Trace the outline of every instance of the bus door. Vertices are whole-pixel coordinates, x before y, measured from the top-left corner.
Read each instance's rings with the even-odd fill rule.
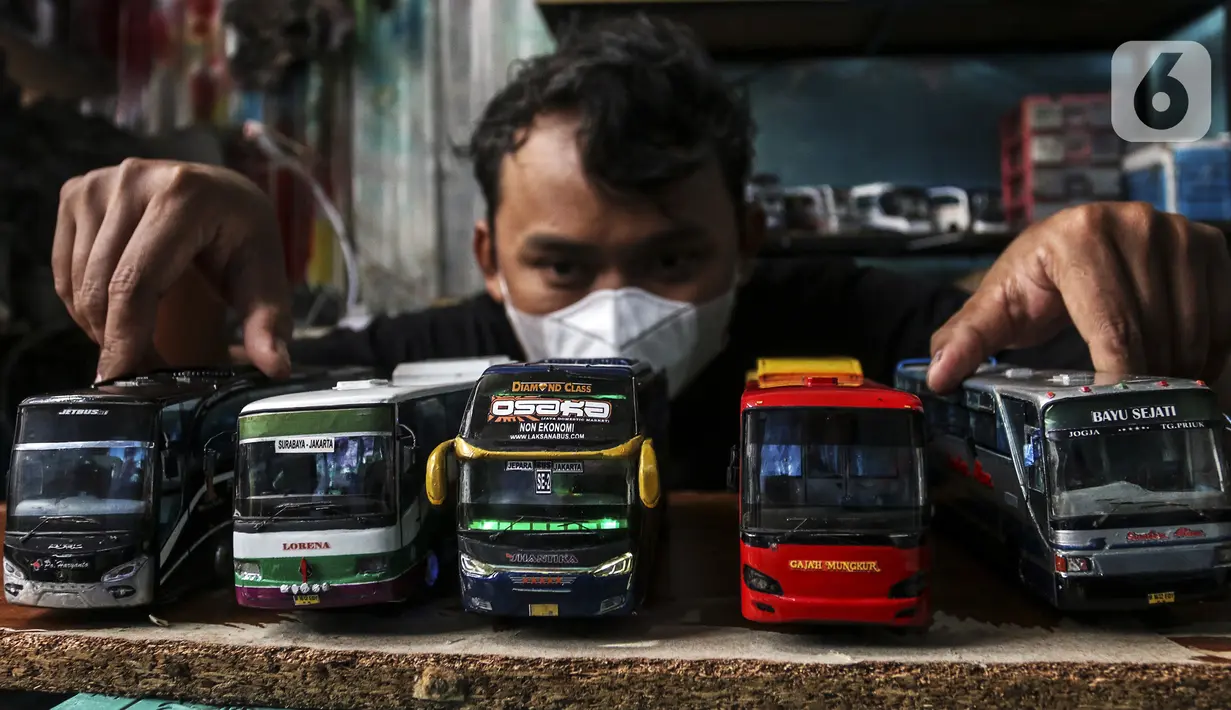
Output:
[[[407,515],[411,508],[421,498],[420,493],[424,486],[422,473],[426,462],[426,456],[420,456],[419,430],[416,425],[415,409],[416,401],[410,400],[397,404],[396,442],[396,509],[400,540],[403,546],[409,543],[416,535],[422,522],[422,511],[418,511],[416,515]]]
[[[403,514],[402,545],[410,544],[419,533],[427,512],[428,503],[426,498],[425,481],[426,462],[433,448],[448,437],[446,422],[447,414],[444,405],[438,396],[428,396],[400,403],[399,408],[399,428],[402,436],[401,447],[403,461],[400,471],[398,490],[399,509]]]
[[[964,494],[965,480],[972,464],[972,454],[969,442],[970,418],[961,396],[940,396],[926,394],[925,410],[930,418],[933,436],[927,451],[929,476],[929,487],[938,506],[944,508],[954,507]]]
[[[201,400],[194,400],[169,404],[161,410],[159,423],[161,456],[159,480],[155,492],[157,499],[157,526],[159,547],[166,543],[195,491],[184,478],[191,467],[185,455],[188,445],[192,416]]]
[[[1046,530],[1047,512],[1047,498],[1043,475],[1044,470],[1042,434],[1037,406],[1021,399],[1004,396],[1002,400],[1008,423],[1011,445],[1018,469],[1019,490],[1002,492],[1003,503],[1011,513],[1005,523],[1014,529],[1007,531],[1007,537],[1024,546],[1030,546],[1030,553],[1046,557],[1045,551],[1029,541],[1038,539],[1040,530]]]

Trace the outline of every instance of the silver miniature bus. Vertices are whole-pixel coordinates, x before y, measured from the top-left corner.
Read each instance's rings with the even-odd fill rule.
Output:
[[[898,365],[895,386],[921,396],[931,433],[928,454],[931,483],[940,512],[961,523],[969,539],[990,542],[1016,566],[1022,583],[1062,610],[1128,610],[1225,596],[1231,563],[1231,479],[1224,445],[1228,421],[1218,406],[1214,392],[1199,381],[1107,375],[1075,371],[1045,371],[987,363],[953,395],[937,396],[926,387],[927,361],[909,361]]]

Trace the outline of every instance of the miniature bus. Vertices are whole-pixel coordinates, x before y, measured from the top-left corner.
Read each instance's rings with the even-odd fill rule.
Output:
[[[331,608],[400,602],[436,589],[443,566],[453,567],[456,547],[452,517],[428,505],[424,496],[424,466],[434,445],[458,429],[473,384],[489,363],[485,359],[457,359],[399,365],[396,382],[379,379],[339,382],[332,388],[254,401],[243,410],[238,423],[239,466],[234,516],[234,581],[238,604],[266,609]]]
[[[646,599],[665,497],[661,488],[654,440],[668,405],[665,379],[644,363],[624,359],[548,361],[490,367],[475,387],[458,437],[438,445],[429,461],[427,491],[432,504],[442,506],[456,494],[461,597],[465,610],[487,615],[587,617],[630,614]],[[450,490],[450,470],[460,464],[460,477],[456,492]]]
[[[270,395],[315,388],[328,381],[323,373],[297,372],[289,380],[271,381],[253,370],[211,369],[203,370],[165,370],[103,382],[73,393],[30,398],[21,403],[9,482],[3,568],[5,600],[12,604],[59,608],[135,607],[168,600],[187,590],[231,578],[231,509],[234,458],[233,433],[240,410],[248,403]]]
[[[760,359],[748,378],[741,402],[740,441],[733,450],[729,484],[740,491],[741,606],[745,619],[766,623],[799,622],[878,625],[916,632],[931,626],[929,508],[924,477],[924,418],[920,398],[864,379],[859,361],[843,358],[816,359]]]
[[[945,515],[1012,564],[1024,585],[1061,610],[1127,610],[1224,596],[1231,559],[1231,506],[1224,436],[1226,421],[1211,390],[1198,381],[1031,369],[1001,364],[984,364],[955,394],[939,398],[926,390],[926,361],[899,364],[895,384],[922,397],[932,435],[928,457],[939,515]]]

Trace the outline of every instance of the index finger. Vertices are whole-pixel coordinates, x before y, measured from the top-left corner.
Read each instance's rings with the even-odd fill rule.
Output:
[[[184,248],[183,241],[191,238],[191,230],[199,228],[186,219],[183,211],[174,209],[166,200],[156,200],[149,205],[117,263],[109,285],[104,333],[98,369],[99,376],[105,379],[137,371],[152,359],[159,301],[164,292],[186,272],[194,256],[193,250]]]
[[[984,361],[1007,348],[1034,345],[1052,334],[1054,323],[1038,321],[1061,305],[1089,347],[1095,371],[1118,373],[1140,371],[1146,363],[1135,298],[1129,280],[1114,251],[1102,238],[1067,241],[1055,249],[1045,272],[1055,289],[1048,291],[1013,284],[1013,273],[997,282],[987,283],[937,332],[932,341],[933,362],[928,374],[929,388],[942,393],[954,389]]]

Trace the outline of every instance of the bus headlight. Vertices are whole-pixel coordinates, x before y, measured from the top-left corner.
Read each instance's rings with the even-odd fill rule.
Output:
[[[633,553],[625,553],[604,563],[596,568],[592,574],[597,577],[602,577],[622,575],[630,573],[633,565]]]
[[[468,577],[485,579],[495,576],[496,570],[494,566],[483,562],[463,553],[459,553],[459,566],[463,573]]]
[[[1216,549],[1215,554],[1215,564],[1220,565],[1226,565],[1231,564],[1231,546],[1224,546]]]
[[[102,575],[101,581],[105,583],[117,582],[131,577],[137,573],[143,566],[147,559],[144,555],[113,568]]]
[[[743,566],[743,576],[745,584],[751,589],[758,592],[774,595],[782,595],[783,591],[780,585],[777,581],[765,574],[747,565]]]
[[[6,558],[3,560],[3,568],[5,576],[17,580],[25,580],[26,578],[20,567]]]
[[[891,599],[907,599],[920,597],[927,587],[927,574],[921,571],[893,585],[886,596]]]
[[[257,580],[261,579],[262,575],[260,563],[256,561],[252,561],[236,560],[234,564],[235,574],[240,578],[246,580]]]

